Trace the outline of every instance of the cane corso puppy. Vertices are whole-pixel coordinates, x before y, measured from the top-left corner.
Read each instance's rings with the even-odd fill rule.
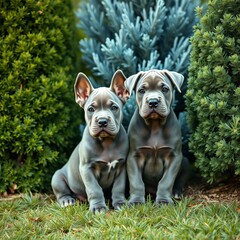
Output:
[[[86,127],[84,131],[82,139],[73,152],[68,162],[59,170],[54,173],[52,180],[52,187],[57,200],[62,207],[75,204],[76,199],[83,201],[88,200],[91,212],[99,212],[107,209],[104,196],[104,191],[111,191],[112,202],[113,208],[118,209],[125,201],[125,187],[126,173],[125,164],[128,148],[128,140],[126,132],[121,123],[123,118],[122,109],[123,105],[128,97],[128,93],[125,88],[124,83],[126,78],[120,70],[117,70],[113,77],[109,88],[106,87],[94,88],[88,78],[83,73],[79,73],[74,86],[76,102],[85,110]]]
[[[184,76],[176,72],[165,70],[152,70],[148,71],[142,71],[130,77],[125,81],[125,85],[130,94],[135,90],[137,107],[130,122],[128,131],[130,148],[127,160],[127,170],[130,186],[130,204],[145,203],[145,194],[150,194],[156,196],[156,202],[162,204],[173,203],[172,196],[172,190],[182,162],[182,147],[181,130],[176,117],[171,106],[173,102],[173,91],[175,87],[180,93],[180,88],[184,80]],[[176,186],[182,184],[176,183]]]

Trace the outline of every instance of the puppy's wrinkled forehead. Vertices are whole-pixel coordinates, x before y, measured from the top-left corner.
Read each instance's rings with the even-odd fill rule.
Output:
[[[152,71],[143,75],[141,79],[140,80],[137,85],[137,90],[140,86],[144,86],[150,89],[152,89],[156,88],[161,87],[163,83],[169,85],[167,86],[171,87],[171,82],[165,75],[160,73],[156,71]]]
[[[121,101],[118,98],[115,93],[110,90],[109,88],[105,87],[101,87],[99,88],[93,90],[93,91],[87,100],[86,104],[85,105],[86,107],[90,105],[99,106],[104,107],[114,103],[118,105],[121,105]]]

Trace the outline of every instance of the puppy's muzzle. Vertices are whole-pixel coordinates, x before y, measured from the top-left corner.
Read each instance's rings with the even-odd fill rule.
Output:
[[[149,107],[152,109],[157,108],[159,103],[159,100],[155,98],[151,99],[149,99],[148,102]]]

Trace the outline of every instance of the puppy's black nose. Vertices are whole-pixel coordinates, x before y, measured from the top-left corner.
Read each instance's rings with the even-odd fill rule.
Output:
[[[98,126],[101,127],[107,127],[108,121],[106,118],[99,118],[98,121]]]
[[[148,102],[149,107],[152,108],[156,108],[158,105],[158,100],[156,99],[150,99]]]

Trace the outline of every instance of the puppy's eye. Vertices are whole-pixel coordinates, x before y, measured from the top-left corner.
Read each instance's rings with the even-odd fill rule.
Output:
[[[118,106],[114,105],[112,105],[111,108],[112,111],[114,111],[118,110]]]
[[[94,112],[95,111],[94,107],[90,106],[89,108],[88,106],[88,111],[90,112]]]
[[[137,91],[141,94],[144,94],[145,93],[145,89],[142,88]]]
[[[170,89],[166,86],[162,86],[162,91],[163,93],[167,93],[169,90]]]

